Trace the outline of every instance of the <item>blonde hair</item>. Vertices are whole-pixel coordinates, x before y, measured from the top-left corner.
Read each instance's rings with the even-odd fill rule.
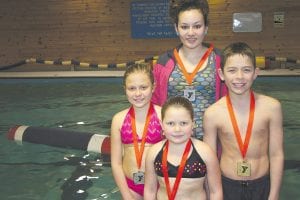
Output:
[[[123,81],[123,85],[126,86],[126,80],[129,75],[136,72],[143,72],[148,76],[150,80],[152,85],[154,85],[154,77],[152,71],[151,65],[148,63],[136,63],[134,64],[133,64],[127,67],[124,75]]]

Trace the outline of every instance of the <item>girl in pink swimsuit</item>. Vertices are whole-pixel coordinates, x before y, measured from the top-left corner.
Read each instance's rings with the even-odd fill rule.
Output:
[[[152,95],[154,88],[154,78],[150,66],[146,64],[135,64],[129,67],[128,67],[124,75],[124,87],[127,98],[131,105],[130,107],[115,114],[112,120],[111,131],[111,163],[113,175],[116,183],[120,190],[123,199],[143,199],[145,163],[145,156],[149,148],[149,147],[163,139],[160,118],[161,108],[151,102]]]

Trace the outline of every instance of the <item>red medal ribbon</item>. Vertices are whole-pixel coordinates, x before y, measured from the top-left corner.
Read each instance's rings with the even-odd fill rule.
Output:
[[[187,143],[183,154],[182,157],[175,181],[172,192],[171,190],[168,173],[167,161],[167,157],[169,145],[169,141],[167,141],[165,147],[163,151],[162,164],[162,169],[165,181],[168,197],[169,200],[174,200],[177,192],[178,190],[179,184],[182,177],[183,172],[185,167],[186,162],[190,149],[192,143],[190,138],[190,140]]]
[[[233,107],[229,95],[226,96],[227,103],[227,107],[230,115],[232,125],[234,130],[235,136],[237,140],[239,147],[241,153],[243,158],[245,158],[247,151],[251,135],[252,131],[253,123],[254,119],[255,105],[255,99],[254,94],[251,90],[250,99],[250,108],[248,122],[246,134],[244,144],[241,137],[241,136],[236,119],[234,113]]]
[[[185,77],[188,84],[191,85],[193,80],[197,73],[200,69],[205,61],[211,53],[213,50],[213,46],[211,43],[210,46],[204,54],[200,60],[196,67],[192,73],[188,73],[184,66],[182,61],[176,48],[175,48],[173,53],[174,53],[175,58],[177,62]]]
[[[147,132],[148,130],[148,126],[150,121],[151,115],[152,115],[154,111],[154,107],[152,103],[150,103],[150,104],[147,115],[146,120],[144,127],[141,144],[140,143],[140,148],[139,150],[138,141],[138,136],[136,130],[135,115],[133,107],[130,108],[129,113],[131,118],[131,122],[133,139],[135,153],[138,169],[140,169],[145,145]]]

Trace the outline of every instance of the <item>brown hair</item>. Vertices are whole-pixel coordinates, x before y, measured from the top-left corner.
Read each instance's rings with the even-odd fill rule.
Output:
[[[169,13],[170,17],[175,24],[178,25],[178,22],[179,14],[182,12],[190,10],[195,9],[199,10],[202,14],[204,18],[205,26],[208,26],[209,21],[208,23],[209,6],[207,0],[170,0],[169,9]]]
[[[193,107],[191,103],[187,98],[180,96],[176,96],[168,99],[163,105],[161,111],[162,120],[164,119],[167,109],[173,106],[176,107],[182,107],[186,109],[190,114],[191,119],[193,120],[194,118],[194,112]]]
[[[234,42],[236,43],[231,43],[231,44],[224,48],[222,55],[221,64],[221,69],[224,70],[224,67],[228,58],[234,55],[241,54],[239,55],[247,56],[250,58],[255,69],[256,65],[256,59],[255,54],[251,47],[247,44],[243,42]]]

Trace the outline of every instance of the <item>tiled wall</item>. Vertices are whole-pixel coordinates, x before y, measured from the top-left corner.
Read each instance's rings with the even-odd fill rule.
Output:
[[[126,62],[132,60],[139,60],[149,56],[157,55],[173,47],[178,43],[178,39],[132,39],[130,29],[130,0],[0,0],[0,66],[11,64],[27,58],[58,59],[66,60],[75,59],[85,62],[90,62],[102,64]],[[229,43],[235,41],[245,41],[253,47],[258,55],[272,55],[299,59],[300,55],[299,35],[300,31],[300,0],[209,0],[210,6],[210,22],[208,35],[205,41],[214,43],[217,47],[222,48]],[[261,12],[263,20],[262,32],[254,33],[232,33],[232,14],[239,12]],[[274,12],[284,12],[284,28],[274,28]]]

